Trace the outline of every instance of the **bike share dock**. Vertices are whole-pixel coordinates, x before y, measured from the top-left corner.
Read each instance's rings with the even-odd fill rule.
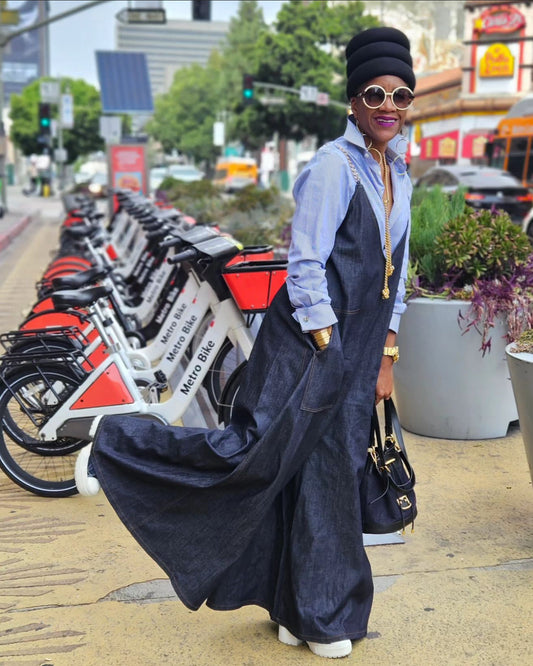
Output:
[[[185,666],[253,666],[313,664],[319,661],[306,647],[287,647],[276,640],[276,628],[263,610],[252,607],[222,613],[203,608],[193,613],[177,601],[161,569],[143,552],[115,515],[103,494],[90,498],[45,499],[25,492],[2,474],[0,480],[0,665],[107,666],[181,664]],[[377,589],[367,639],[355,644],[352,655],[343,661],[371,666],[393,666],[404,658],[415,666],[516,666],[533,661],[533,495],[520,430],[515,426],[504,439],[477,441],[436,440],[405,433],[406,444],[417,475],[418,515],[414,533],[405,534],[405,543],[367,548]],[[35,296],[35,285],[55,248],[62,209],[59,199],[16,199],[16,192],[9,199],[16,214],[9,213],[0,221],[2,233],[32,212],[32,219],[0,253],[0,325],[3,332],[17,327]]]

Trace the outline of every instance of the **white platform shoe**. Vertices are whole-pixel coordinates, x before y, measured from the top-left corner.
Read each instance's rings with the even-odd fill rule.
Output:
[[[100,491],[101,485],[96,477],[89,475],[88,469],[89,459],[92,447],[92,443],[80,450],[75,464],[74,477],[77,489],[80,495],[85,496],[94,496]]]
[[[307,641],[307,644],[312,653],[318,656],[328,658],[340,658],[348,656],[352,651],[352,642],[347,639],[330,643],[319,643]],[[294,646],[302,645],[304,641],[300,640],[292,634],[283,626],[279,624],[278,635],[278,639],[283,643],[287,645]]]

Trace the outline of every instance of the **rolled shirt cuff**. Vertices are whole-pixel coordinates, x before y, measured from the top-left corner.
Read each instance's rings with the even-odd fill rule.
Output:
[[[389,330],[396,332],[394,333],[398,333],[400,323],[401,315],[402,314],[397,313],[393,313],[389,325]]]
[[[296,309],[292,316],[299,324],[303,332],[325,328],[334,324],[338,321],[330,305],[326,304],[318,304],[310,307],[301,307]]]

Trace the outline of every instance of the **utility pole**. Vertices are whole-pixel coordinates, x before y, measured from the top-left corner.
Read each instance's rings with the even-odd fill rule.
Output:
[[[6,143],[5,130],[3,123],[4,97],[3,76],[3,55],[5,46],[13,39],[23,34],[45,26],[57,21],[86,10],[110,0],[92,0],[92,1],[62,13],[53,16],[20,29],[12,30],[7,30],[5,25],[0,22],[0,174],[2,203],[7,212],[7,200],[5,170],[5,151],[4,144]]]

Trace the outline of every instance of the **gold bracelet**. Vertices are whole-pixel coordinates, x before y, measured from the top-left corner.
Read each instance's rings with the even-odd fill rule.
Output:
[[[321,330],[312,334],[313,339],[315,343],[319,350],[325,349],[329,345],[331,338],[331,334],[326,330]]]

